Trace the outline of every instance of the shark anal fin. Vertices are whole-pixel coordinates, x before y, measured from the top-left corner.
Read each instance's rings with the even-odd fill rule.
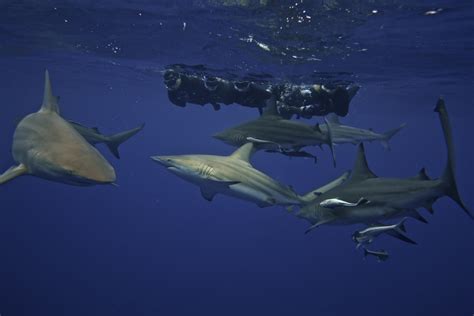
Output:
[[[413,244],[416,245],[417,243],[403,234],[399,232],[396,230],[389,230],[385,232],[388,235],[403,241],[407,243]]]
[[[424,223],[428,223],[428,221],[422,216],[419,213],[416,209],[411,209],[409,210],[408,211],[408,216],[413,218],[419,221]]]
[[[26,174],[28,171],[25,165],[21,164],[20,165],[11,167],[2,174],[0,176],[0,184],[3,184],[19,176]]]

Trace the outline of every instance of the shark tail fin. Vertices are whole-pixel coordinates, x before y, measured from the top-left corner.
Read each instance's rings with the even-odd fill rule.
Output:
[[[435,112],[438,112],[442,127],[447,147],[447,162],[444,173],[441,179],[443,184],[445,188],[445,194],[457,203],[471,219],[474,219],[473,215],[468,209],[463,202],[458,191],[455,175],[455,154],[451,127],[448,114],[443,97],[439,99],[435,108]]]
[[[119,146],[124,142],[136,134],[144,128],[144,124],[143,124],[138,127],[122,132],[109,136],[109,140],[105,143],[113,155],[118,159],[120,159],[120,155],[118,149]]]
[[[388,131],[384,133],[383,134],[384,137],[383,138],[381,141],[382,146],[387,150],[390,150],[390,147],[389,142],[394,135],[396,134],[406,126],[406,122],[399,126],[399,127]]]
[[[397,226],[402,232],[406,233],[407,231],[406,232],[405,222],[407,219],[407,217],[403,218],[397,225]]]
[[[19,176],[26,174],[28,171],[25,165],[21,164],[17,166],[13,166],[0,175],[0,184],[3,184]]]
[[[333,131],[333,125],[334,123],[326,117],[324,118],[327,128],[327,139],[328,145],[330,149],[333,160],[333,164],[335,168],[336,166],[336,160],[335,156],[333,136],[334,136]]]

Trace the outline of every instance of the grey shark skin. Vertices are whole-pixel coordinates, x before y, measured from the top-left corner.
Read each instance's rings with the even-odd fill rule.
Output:
[[[199,186],[203,197],[211,202],[215,195],[219,193],[255,203],[260,207],[264,207],[276,205],[290,206],[293,205],[301,205],[309,202],[316,197],[315,192],[319,190],[325,190],[325,187],[310,192],[304,196],[300,196],[294,192],[292,188],[276,181],[265,174],[257,170],[249,163],[250,156],[255,152],[254,143],[246,143],[229,156],[203,155],[155,156],[150,158],[155,161],[166,167],[171,172],[187,181]],[[331,186],[339,184],[337,180]]]
[[[45,179],[68,184],[84,186],[98,184],[109,184],[114,182],[116,177],[114,169],[97,150],[86,141],[72,126],[59,115],[58,99],[52,93],[48,70],[45,74],[45,85],[43,103],[39,111],[28,115],[20,121],[14,133],[12,151],[14,160],[19,164],[0,175],[0,185],[20,175],[34,175]]]
[[[345,144],[349,143],[357,145],[362,142],[380,141],[382,145],[385,149],[389,149],[389,140],[402,129],[406,126],[406,123],[402,124],[397,128],[388,131],[384,133],[377,133],[373,131],[368,129],[364,129],[353,127],[341,124],[339,120],[338,116],[332,113],[326,116],[327,122],[326,124],[321,124],[320,128],[323,133],[328,133],[328,126],[330,126],[331,131],[332,135],[332,139],[333,143],[338,144]]]
[[[455,179],[454,147],[453,145],[451,128],[444,100],[440,98],[437,103],[435,110],[439,115],[447,147],[447,163],[444,173],[441,178],[432,180],[427,177],[423,169],[417,176],[405,179],[377,177],[368,167],[363,144],[359,145],[357,158],[353,169],[351,178],[342,185],[336,187],[324,193],[301,209],[297,216],[308,221],[313,225],[306,232],[324,224],[330,224],[335,225],[361,223],[368,225],[389,219],[409,216],[418,217],[417,209],[422,208],[431,209],[434,202],[443,196],[447,196],[454,200],[472,219],[472,215],[462,201],[459,195]],[[362,197],[366,198],[370,203],[352,207],[341,207],[334,209],[327,209],[319,205],[322,201],[336,197],[349,202],[356,202]]]
[[[250,141],[254,142],[259,149],[264,149],[274,151],[288,152],[293,150],[298,151],[302,148],[308,146],[320,146],[326,143],[333,151],[333,145],[329,133],[324,133],[319,129],[319,125],[311,126],[295,121],[282,118],[277,111],[274,100],[267,102],[267,107],[263,114],[259,118],[222,131],[213,135],[213,137],[233,146],[241,146]]]
[[[92,145],[103,143],[107,146],[112,154],[118,159],[120,159],[120,155],[118,149],[121,144],[139,132],[144,128],[144,124],[132,129],[108,136],[101,133],[97,127],[90,128],[79,123],[72,121],[68,121],[76,130],[82,136]]]

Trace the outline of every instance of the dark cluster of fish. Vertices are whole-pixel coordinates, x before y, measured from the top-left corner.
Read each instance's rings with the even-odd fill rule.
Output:
[[[447,147],[447,161],[444,173],[440,178],[430,179],[423,168],[416,176],[405,179],[379,177],[369,168],[365,154],[364,142],[379,141],[388,149],[388,142],[404,125],[384,133],[380,133],[343,125],[335,113],[327,113],[322,124],[311,126],[281,116],[276,98],[264,99],[265,108],[259,118],[217,133],[214,137],[238,148],[229,156],[206,155],[152,156],[152,160],[166,167],[169,171],[199,187],[204,198],[210,202],[219,193],[255,203],[258,207],[285,206],[290,212],[294,206],[299,208],[296,216],[310,222],[308,232],[322,225],[362,224],[367,227],[354,233],[352,237],[358,248],[362,246],[365,256],[374,256],[380,261],[386,260],[389,255],[385,250],[371,250],[367,249],[378,236],[388,235],[410,244],[417,244],[406,235],[405,221],[410,217],[426,223],[419,211],[422,207],[432,212],[435,201],[444,196],[451,197],[472,219],[473,216],[461,200],[456,183],[453,137],[444,99],[439,98],[435,110],[439,116]],[[19,122],[13,137],[12,155],[17,164],[0,175],[0,185],[22,175],[31,175],[58,182],[83,186],[101,184],[114,184],[116,177],[115,170],[93,145],[105,143],[113,155],[119,159],[118,146],[141,130],[142,126],[110,136],[103,135],[97,128],[89,128],[61,117],[57,98],[53,95],[49,75],[46,70],[43,102],[39,111],[28,115]],[[351,172],[347,172],[329,183],[300,195],[290,186],[281,183],[253,167],[250,161],[253,154],[259,150],[295,157],[307,157],[315,160],[314,155],[302,150],[305,146],[326,145],[330,147],[335,165],[334,144],[358,144],[356,161]],[[400,222],[391,225],[385,222],[400,218]]]

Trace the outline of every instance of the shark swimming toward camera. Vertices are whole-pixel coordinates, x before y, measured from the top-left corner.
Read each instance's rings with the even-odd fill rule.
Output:
[[[417,176],[405,179],[393,178],[384,178],[376,176],[368,167],[363,144],[359,145],[357,157],[352,173],[351,178],[342,185],[333,188],[320,195],[301,209],[297,216],[308,221],[313,225],[306,232],[324,224],[336,225],[360,223],[369,225],[393,218],[406,217],[413,217],[417,219],[422,219],[417,210],[422,207],[432,211],[432,206],[435,201],[443,196],[447,196],[454,200],[466,213],[472,219],[474,218],[462,201],[458,191],[455,176],[455,169],[454,148],[450,123],[444,100],[440,98],[437,103],[435,110],[439,115],[447,148],[447,162],[444,173],[439,179],[429,179],[423,168]],[[351,206],[342,206],[331,209],[321,206],[321,202],[335,198],[352,203],[359,201],[362,197],[369,202]]]
[[[279,205],[286,206],[307,204],[321,194],[340,184],[347,179],[347,173],[325,186],[310,192],[302,196],[298,195],[291,187],[282,184],[256,169],[250,163],[250,159],[255,150],[254,143],[246,143],[229,156],[201,155],[157,156],[150,157],[151,159],[166,167],[171,172],[187,181],[200,186],[202,197],[211,202],[216,194],[223,194],[255,203],[260,207]]]
[[[316,157],[306,152],[300,150],[304,147],[316,145],[321,146],[324,144],[328,145],[333,155],[333,161],[335,165],[331,128],[327,129],[325,133],[320,129],[320,125],[311,126],[292,120],[285,119],[279,115],[275,102],[272,100],[268,102],[264,112],[259,118],[225,130],[221,132],[214,134],[213,137],[233,146],[239,147],[248,142],[253,142],[258,149],[264,149],[270,152],[278,152],[291,157],[309,157],[314,159]]]
[[[48,71],[46,70],[43,102],[39,111],[28,115],[20,121],[16,128],[13,138],[12,152],[14,160],[19,164],[10,168],[0,176],[0,185],[22,175],[31,175],[53,181],[74,185],[85,186],[99,184],[112,184],[116,178],[114,169],[99,152],[82,137],[69,123],[60,116],[58,102],[58,98],[53,95]]]
[[[332,113],[326,116],[326,124],[321,124],[319,127],[322,132],[326,134],[329,133],[329,128],[332,135],[332,140],[334,144],[346,144],[348,143],[356,145],[362,142],[380,141],[382,145],[385,149],[390,149],[389,142],[391,138],[407,125],[404,123],[397,128],[395,128],[384,133],[377,133],[370,129],[363,129],[341,124],[337,115]]]
[[[118,149],[121,144],[139,132],[144,128],[144,124],[132,129],[108,136],[101,133],[97,127],[90,128],[83,125],[79,123],[72,121],[68,121],[90,144],[94,145],[98,144],[103,143],[107,146],[112,154],[118,159],[120,159],[120,155]]]

